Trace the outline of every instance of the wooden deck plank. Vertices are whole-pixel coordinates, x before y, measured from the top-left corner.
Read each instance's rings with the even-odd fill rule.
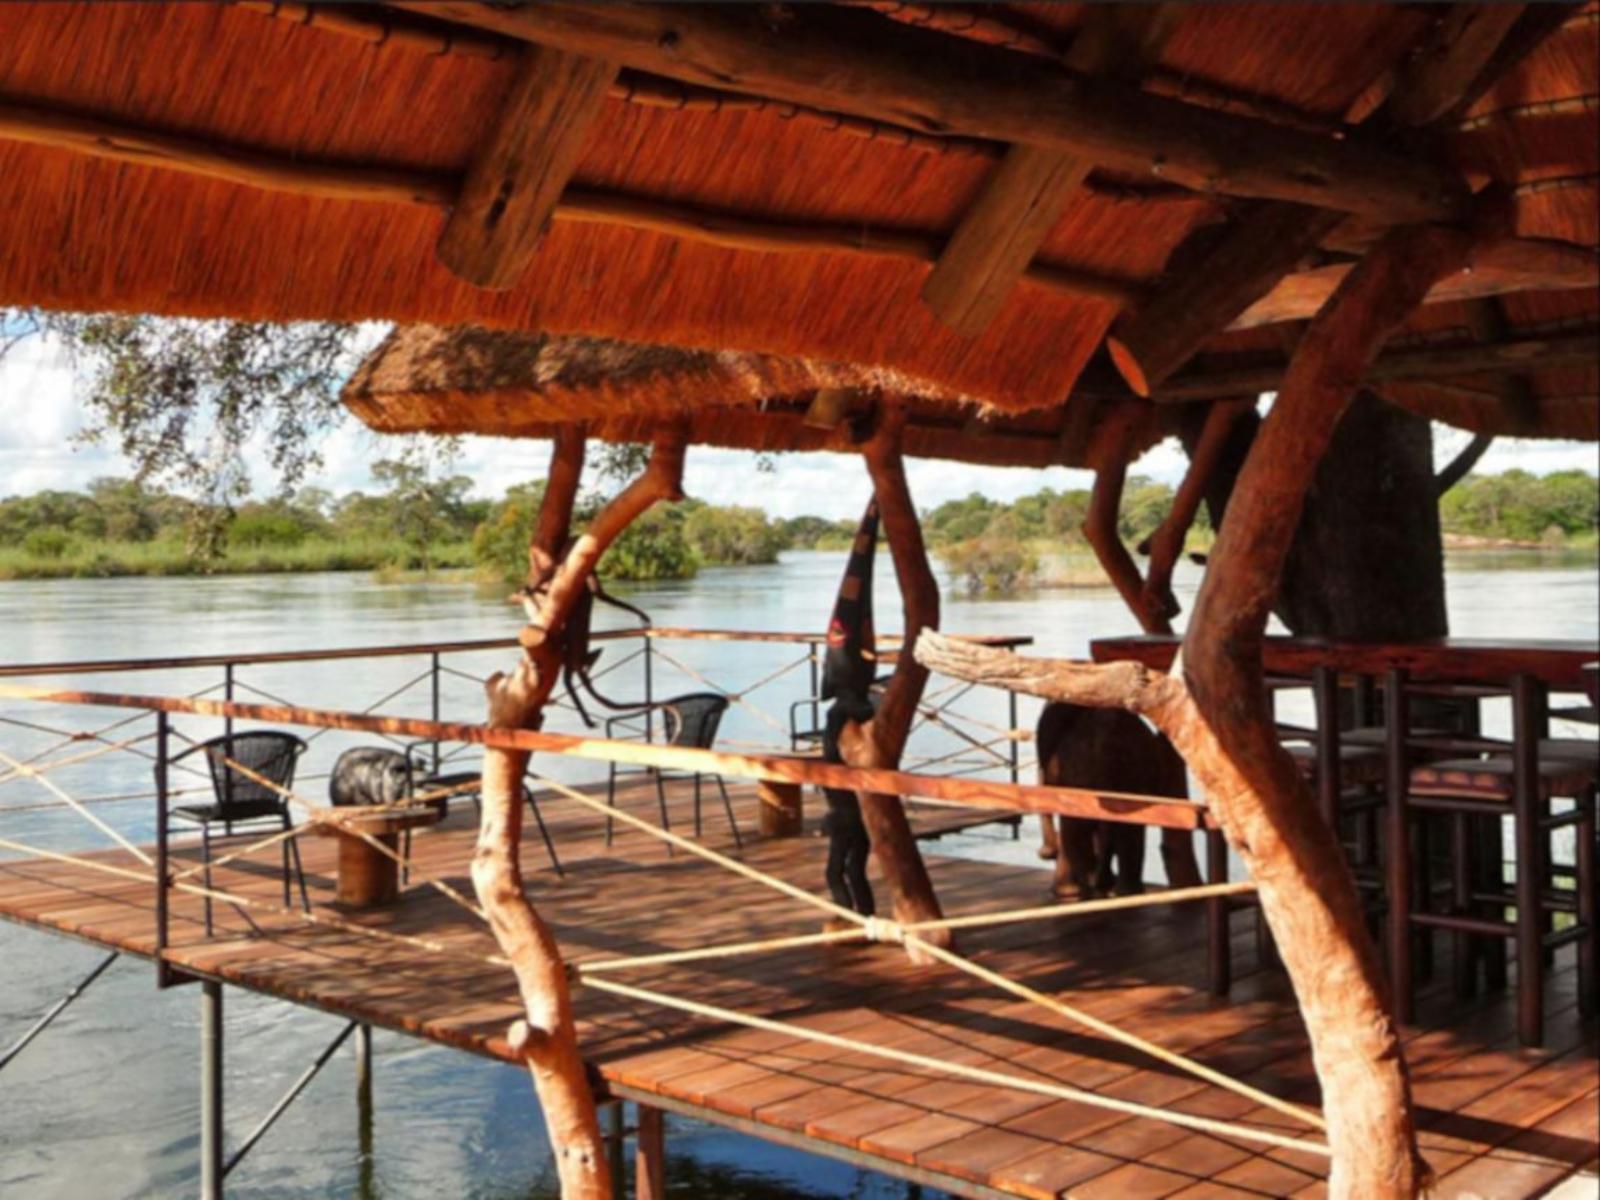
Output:
[[[577,1004],[583,1049],[610,1084],[719,1116],[868,1155],[885,1170],[910,1169],[1028,1197],[1318,1194],[1320,1163],[1079,1103],[961,1079],[781,1032],[731,1027],[580,988]],[[629,982],[883,1046],[1224,1118],[1262,1119],[1252,1104],[1048,1012],[945,969],[914,968],[891,946],[801,949],[621,973]],[[293,913],[214,906],[218,936],[205,938],[199,897],[173,895],[170,958],[180,966],[293,1002],[328,1009],[477,1054],[511,1059],[503,1034],[519,1002],[490,934],[455,903],[419,884],[392,910],[357,914],[331,907],[334,842],[317,837],[302,846],[319,914],[337,923],[311,926]],[[1205,994],[1203,926],[1198,908],[1174,906],[964,931],[959,945],[982,963],[1123,1027],[1285,1096],[1316,1099],[1303,1030],[1282,974],[1255,969],[1248,922],[1235,922],[1236,989],[1227,1003]],[[1516,1049],[1513,1004],[1504,993],[1461,1007],[1439,983],[1419,1000],[1419,1024],[1404,1031],[1430,1154],[1462,1187],[1477,1186],[1503,1163],[1526,1196],[1573,1176],[1595,1155],[1581,1103],[1593,1101],[1594,1023],[1577,1019],[1573,971],[1566,967],[1549,977],[1550,1051]],[[540,805],[568,872],[557,877],[532,826],[525,842],[529,892],[575,963],[815,931],[822,914],[681,852],[669,859],[655,840],[624,826],[608,852],[601,818],[572,801],[545,795]],[[0,861],[0,916],[148,956],[154,951],[153,886],[76,864]],[[951,913],[1026,907],[1047,900],[1046,873],[930,856],[936,886]],[[466,804],[414,840],[414,867],[468,893],[474,815]],[[750,836],[743,860],[818,893],[826,844],[814,837],[765,842]],[[281,879],[271,850],[265,862],[222,867],[216,885],[271,906],[281,905]],[[369,930],[424,938],[449,950],[445,955],[373,937]],[[726,823],[708,813],[706,844],[732,851]],[[754,834],[753,798],[734,787],[744,829]],[[673,796],[674,828],[688,829],[686,797]],[[654,798],[636,789],[623,803],[651,813]]]

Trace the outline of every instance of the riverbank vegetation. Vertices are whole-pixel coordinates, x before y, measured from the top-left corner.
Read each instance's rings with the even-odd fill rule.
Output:
[[[390,578],[459,570],[496,583],[523,577],[528,532],[544,484],[514,487],[496,502],[470,496],[471,479],[402,457],[373,464],[372,474],[383,490],[340,495],[305,487],[281,498],[242,501],[226,513],[197,521],[192,500],[126,479],[99,479],[82,492],[50,491],[0,500],[0,578],[369,570]],[[1090,503],[1087,490],[1043,490],[1006,504],[977,494],[941,504],[923,514],[927,540],[958,589],[978,593],[1037,587],[1093,586],[1105,582],[1080,532]],[[643,581],[692,577],[702,566],[769,564],[785,549],[845,549],[853,539],[856,521],[808,516],[774,520],[755,507],[718,506],[691,500],[653,510],[616,542],[601,565],[605,579]],[[1516,469],[1497,475],[1471,475],[1442,497],[1440,518],[1448,539],[1466,545],[1593,549],[1600,524],[1600,486],[1586,471],[1559,471],[1541,477]],[[1170,487],[1136,475],[1125,488],[1118,531],[1134,547],[1153,532],[1172,503]],[[220,541],[209,558],[193,541],[194,528],[220,528]],[[1206,550],[1213,534],[1202,511],[1190,536],[1189,550]],[[579,518],[599,510],[602,494],[585,497]]]

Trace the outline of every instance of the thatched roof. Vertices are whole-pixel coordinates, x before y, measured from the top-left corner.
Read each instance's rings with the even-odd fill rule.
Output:
[[[1250,123],[1250,136],[1208,175],[1177,137],[1173,154],[1139,158],[1111,141],[1044,233],[1028,274],[978,334],[955,333],[920,297],[933,259],[995,175],[1007,138],[1030,130],[951,105],[960,137],[908,101],[898,122],[888,110],[762,99],[758,83],[739,89],[683,82],[689,71],[624,64],[588,126],[547,236],[512,287],[476,288],[444,267],[434,251],[465,176],[488,141],[524,61],[525,44],[509,34],[357,6],[19,3],[0,9],[0,303],[275,319],[386,319],[732,350],[898,371],[936,392],[1016,412],[1062,404],[1121,312],[1156,295],[1206,229],[1235,227],[1266,195],[1321,187],[1338,170],[1278,168],[1260,148],[1288,138],[1322,164],[1382,150],[1396,180],[1370,168],[1334,205],[1350,212],[1275,290],[1207,344],[1206,355],[1282,355],[1282,328],[1305,315],[1352,256],[1406,208],[1461,214],[1453,189],[1498,184],[1508,190],[1510,233],[1560,244],[1559,271],[1490,262],[1442,286],[1408,332],[1467,343],[1509,339],[1558,315],[1594,324],[1600,129],[1596,7],[1529,6],[1507,37],[1535,46],[1417,141],[1329,135],[1375,110],[1449,10],[1408,4],[1186,5],[1166,42],[1121,94]],[[934,93],[966,96],[991,77],[1025,106],[1086,20],[1082,5],[1001,4],[935,11],[889,3],[872,12],[766,6],[739,16],[769,40],[839,28],[872,53],[926,55]],[[1525,395],[1550,400],[1532,432],[1590,432],[1600,379],[1593,365],[1545,371],[1531,365]],[[1498,394],[1499,383],[1442,375],[1449,392],[1397,385],[1395,394],[1469,425],[1500,418],[1461,391]],[[514,11],[453,6],[456,19],[502,27],[525,19]],[[1435,161],[1455,181],[1437,195],[1403,194]],[[613,7],[591,24],[669,20]],[[539,21],[567,20],[573,7],[530,10]],[[858,81],[843,70],[816,85],[849,89]],[[665,36],[648,43],[646,58],[672,55]],[[1492,304],[1442,298],[1505,291]]]
[[[954,394],[898,371],[734,351],[696,351],[572,335],[529,335],[417,325],[399,328],[369,355],[343,389],[342,399],[369,427],[381,432],[489,433],[517,437],[548,437],[561,425],[583,422],[590,436],[613,442],[645,441],[661,421],[688,420],[691,443],[766,451],[854,451],[850,414],[864,415],[875,397],[888,396],[907,405],[905,449],[911,456],[1007,466],[1083,465],[1087,436],[1064,436],[1061,409],[1009,414],[985,409],[975,398]],[[1153,444],[1163,430],[1152,409],[1138,446]]]

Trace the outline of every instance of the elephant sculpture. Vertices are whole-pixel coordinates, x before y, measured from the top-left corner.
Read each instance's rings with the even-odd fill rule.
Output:
[[[1188,796],[1185,763],[1168,741],[1130,712],[1051,702],[1044,707],[1035,730],[1041,783],[1052,785],[1180,798]],[[1055,859],[1054,893],[1067,900],[1112,895],[1133,895],[1144,891],[1145,825],[1060,816],[1058,835],[1052,839],[1051,817],[1042,818],[1046,831],[1042,853]],[[1191,832],[1163,828],[1161,850],[1169,881],[1180,888],[1201,882]]]

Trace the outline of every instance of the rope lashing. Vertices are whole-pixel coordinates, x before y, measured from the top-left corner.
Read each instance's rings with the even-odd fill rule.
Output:
[[[1329,1146],[1275,1133],[1268,1130],[1140,1104],[1093,1092],[954,1062],[947,1062],[893,1047],[882,1046],[784,1021],[774,1020],[624,984],[608,979],[594,978],[588,984],[596,990],[724,1022],[787,1035],[997,1087],[1009,1088],[1156,1120],[1199,1131],[1253,1141],[1281,1149],[1296,1150],[1331,1158]]]

